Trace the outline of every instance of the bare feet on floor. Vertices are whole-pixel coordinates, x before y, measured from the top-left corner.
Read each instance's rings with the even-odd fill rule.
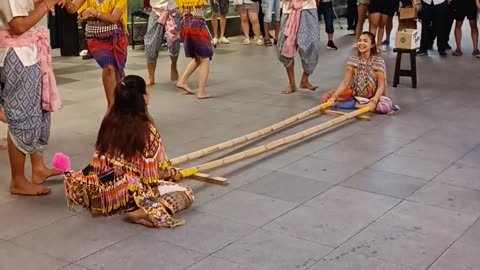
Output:
[[[178,71],[176,67],[171,67],[171,81],[177,81],[179,77],[179,75]]]
[[[201,99],[199,100],[203,99],[207,99],[211,98],[211,96],[206,94],[198,94],[197,97],[197,99]]]
[[[59,172],[53,169],[49,169],[45,167],[44,167],[40,169],[33,169],[32,172],[32,183],[37,184],[41,184],[45,182],[50,177],[62,174],[62,172]]]
[[[282,94],[291,94],[295,92],[296,91],[296,87],[294,86],[290,86],[292,85],[288,86],[284,91],[283,89]]]
[[[176,85],[176,87],[183,91],[187,94],[191,95],[195,94],[193,92],[187,84],[185,83],[178,82]]]
[[[42,187],[41,185],[36,184],[28,182],[28,180],[24,178],[24,179],[16,181],[12,181],[11,185],[10,186],[10,193],[14,195],[33,196],[40,196],[49,194],[51,191],[51,189]]]
[[[146,82],[146,86],[150,86],[155,84],[155,78],[153,77],[149,77]]]
[[[313,91],[315,91],[318,87],[319,86],[315,86],[311,85],[308,81],[305,81],[300,83],[300,87],[303,89],[307,89]]]
[[[150,221],[145,213],[140,209],[127,213],[126,217],[129,222],[139,224],[147,227],[154,228],[155,228],[154,224]]]

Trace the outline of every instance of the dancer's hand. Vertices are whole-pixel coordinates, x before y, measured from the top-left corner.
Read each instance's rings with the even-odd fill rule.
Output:
[[[86,10],[82,12],[81,18],[82,20],[86,20],[90,18],[95,18],[98,14],[98,13],[95,9],[91,8],[87,8]]]
[[[69,0],[62,0],[58,1],[57,6],[58,4],[61,8],[65,8],[67,1],[68,1],[72,2]]]
[[[377,101],[373,99],[371,99],[369,103],[368,104],[369,108],[370,106],[370,110],[371,112],[375,112],[376,110],[377,105]]]
[[[334,104],[336,100],[336,98],[337,97],[333,96],[326,101],[328,102],[332,102],[330,103]]]
[[[183,175],[179,172],[181,171],[176,170],[175,174],[172,177],[172,179],[175,181],[173,182],[177,182],[183,179]]]

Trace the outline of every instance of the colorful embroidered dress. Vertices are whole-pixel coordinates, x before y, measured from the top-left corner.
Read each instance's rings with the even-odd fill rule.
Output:
[[[164,151],[160,135],[152,124],[150,139],[142,154],[137,156],[134,160],[125,160],[121,156],[101,155],[96,152],[89,166],[82,171],[78,172],[70,171],[65,174],[65,185],[67,197],[69,204],[80,205],[90,209],[93,216],[109,216],[135,210],[139,208],[145,212],[150,220],[155,226],[172,228],[184,224],[184,220],[176,220],[170,216],[192,205],[194,198],[192,190],[188,187],[178,183],[170,182],[171,178],[175,175],[176,171],[171,165]]]
[[[113,66],[121,79],[125,76],[124,72],[127,56],[128,41],[126,35],[127,29],[127,0],[87,0],[78,11],[79,16],[88,8],[92,8],[103,14],[111,14],[115,8],[123,11],[118,24],[110,24],[99,19],[92,20],[88,20],[86,28],[87,45],[90,53],[102,69],[108,66]]]
[[[351,109],[355,108],[355,104],[358,100],[356,101],[355,97],[370,99],[375,96],[376,92],[378,89],[378,81],[383,80],[386,82],[386,71],[384,59],[379,56],[373,56],[367,59],[363,59],[358,56],[352,56],[347,63],[347,70],[353,73],[350,85],[336,98],[336,103],[340,103],[339,108],[347,109]],[[377,105],[377,112],[382,113],[389,113],[393,110],[397,109],[386,95],[386,83],[385,84],[385,88]],[[336,90],[334,89],[322,95],[321,102],[325,102],[332,97]]]

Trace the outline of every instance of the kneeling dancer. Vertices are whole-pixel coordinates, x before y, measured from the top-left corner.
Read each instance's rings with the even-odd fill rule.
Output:
[[[398,106],[392,104],[392,102],[386,95],[386,72],[384,59],[377,55],[378,54],[375,42],[375,36],[369,32],[363,32],[359,38],[356,47],[358,51],[358,55],[352,56],[348,62],[344,78],[337,89],[328,92],[321,96],[321,103],[330,101],[335,103],[335,107],[343,109],[350,109],[361,108],[365,106],[370,106],[372,112],[388,114],[392,114],[399,110]]]
[[[96,149],[91,162],[84,170],[78,172],[68,171],[65,175],[65,187],[69,203],[80,205],[89,209],[93,216],[127,213],[127,219],[131,222],[154,228],[163,227],[173,228],[184,224],[184,220],[173,219],[171,215],[191,206],[194,199],[192,190],[188,187],[175,182],[181,180],[182,176],[176,169],[172,167],[165,153],[160,135],[149,115],[147,109],[149,94],[144,80],[140,77],[130,75],[115,87],[113,107],[104,118],[99,131],[96,144]]]

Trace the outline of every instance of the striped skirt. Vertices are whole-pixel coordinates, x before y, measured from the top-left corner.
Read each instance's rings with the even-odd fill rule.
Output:
[[[102,38],[87,38],[87,42],[89,51],[98,64],[102,69],[108,66],[113,66],[120,78],[123,78],[125,75],[124,69],[126,64],[128,47],[128,42],[127,37],[123,29],[119,27],[113,33],[110,37]]]
[[[186,57],[191,58],[199,57],[200,58],[208,58],[211,60],[213,56],[213,51],[210,38],[205,19],[203,17],[195,16],[191,14],[186,14],[183,19],[183,24],[182,31],[181,35],[183,40],[185,52]]]

